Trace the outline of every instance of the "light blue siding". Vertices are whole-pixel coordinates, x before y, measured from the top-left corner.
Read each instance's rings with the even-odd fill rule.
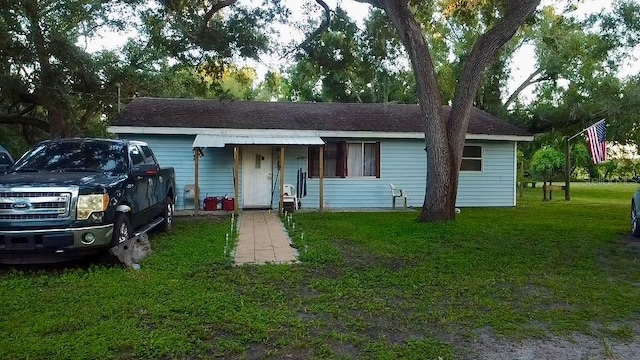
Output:
[[[351,208],[387,208],[392,206],[392,199],[390,189],[390,183],[406,189],[409,194],[424,193],[426,174],[426,159],[424,150],[424,142],[412,140],[387,140],[380,143],[381,158],[381,178],[370,177],[362,178],[324,178],[324,206],[328,209]],[[319,206],[319,178],[309,179],[308,190],[308,195],[304,203],[314,208]],[[422,198],[409,196],[409,206],[422,206],[423,194]]]
[[[426,185],[426,161],[425,144],[423,140],[388,139],[381,141],[381,178],[324,178],[324,207],[328,209],[355,208],[389,208],[392,204],[390,182],[408,192],[408,206],[421,207],[424,200]],[[476,141],[467,143],[481,145],[483,152],[483,172],[461,172],[458,191],[457,207],[514,206],[515,194],[514,142],[508,141]],[[147,135],[123,135],[120,137],[148,142],[162,166],[175,168],[178,200],[177,209],[183,209],[183,189],[185,185],[194,184],[194,163],[192,145],[195,136]],[[199,159],[200,204],[206,196],[234,196],[233,177],[234,160],[232,147],[203,149],[204,156]],[[296,185],[297,170],[307,171],[308,152],[306,146],[288,146],[285,150],[284,182]],[[319,178],[307,179],[307,196],[301,199],[303,208],[319,208]],[[273,147],[272,175],[273,205],[274,210],[278,205],[282,173],[278,171],[278,147]],[[239,178],[240,199],[242,199],[242,166]]]
[[[467,142],[468,144],[481,145],[483,150],[483,171],[478,173],[472,172],[461,172],[457,197],[457,206],[463,207],[508,206],[515,206],[515,147],[513,142],[505,141],[493,141],[491,142]]]
[[[425,143],[421,140],[382,140],[381,145],[381,178],[324,178],[324,207],[329,208],[387,208],[393,206],[389,183],[393,183],[396,186],[404,189],[408,195],[408,206],[421,207],[423,203],[426,189],[426,160]],[[509,141],[494,141],[490,142],[468,142],[468,144],[480,144],[483,149],[483,172],[461,172],[457,200],[457,207],[514,206],[515,179],[514,174],[514,143]],[[310,179],[308,185],[308,196],[303,202],[306,206],[314,208],[319,206],[318,179]]]

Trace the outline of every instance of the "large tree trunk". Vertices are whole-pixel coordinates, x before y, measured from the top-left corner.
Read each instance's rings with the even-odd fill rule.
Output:
[[[418,96],[422,113],[425,123],[425,134],[427,158],[427,173],[425,198],[422,211],[419,217],[419,221],[446,221],[455,219],[455,204],[458,187],[459,172],[466,133],[475,95],[484,75],[485,70],[502,46],[514,35],[517,30],[534,11],[541,0],[507,0],[506,8],[503,17],[489,30],[478,39],[466,58],[462,74],[457,85],[451,111],[447,119],[443,114],[441,93],[438,87],[437,77],[428,46],[422,32],[422,28],[410,10],[407,0],[363,0],[375,6],[383,8],[396,28],[411,60],[418,87]]]
[[[443,111],[441,93],[439,89],[435,70],[426,41],[422,33],[421,27],[409,10],[407,2],[402,0],[392,0],[384,2],[384,9],[397,30],[409,55],[418,86],[418,96],[422,115],[425,125],[425,136],[427,168],[426,194],[422,210],[419,219],[425,221],[438,221],[454,219],[455,214],[455,185],[457,179],[451,165],[452,153],[448,143],[448,136]]]

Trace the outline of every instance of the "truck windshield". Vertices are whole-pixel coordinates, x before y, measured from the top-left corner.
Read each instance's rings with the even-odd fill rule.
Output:
[[[66,141],[59,142],[48,142],[40,144],[22,157],[14,166],[12,172],[51,171],[86,172],[90,171],[101,172],[111,174],[121,174],[127,172],[126,151],[126,146],[120,143],[111,142],[83,141],[72,142]]]

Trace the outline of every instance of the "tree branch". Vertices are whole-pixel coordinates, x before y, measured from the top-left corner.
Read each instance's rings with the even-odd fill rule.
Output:
[[[25,12],[29,21],[29,24],[35,48],[43,79],[45,83],[49,80],[50,74],[49,54],[47,50],[43,33],[39,23],[40,19],[38,9],[38,3],[32,0],[24,3]]]
[[[36,105],[35,104],[31,104],[33,105],[28,106],[24,109],[18,113],[17,112],[17,116],[23,116],[30,112],[34,109],[35,109]]]
[[[35,105],[45,106],[47,102],[46,100],[47,100],[45,96],[41,94],[29,93],[20,93],[19,92],[18,97],[22,102],[29,103]]]
[[[384,7],[380,0],[353,0],[357,2],[369,4],[375,7],[380,9],[384,9]]]
[[[37,118],[31,117],[20,116],[4,114],[0,114],[0,124],[10,124],[29,125],[40,129],[48,133],[50,128],[49,123],[43,120]]]
[[[329,27],[331,19],[330,13],[330,9],[326,3],[322,0],[315,0],[324,10],[324,18],[322,22],[319,27],[302,42],[298,47],[301,48],[309,54],[310,54],[311,50],[310,43],[317,37]]]
[[[220,0],[220,1],[213,5],[205,14],[203,20],[203,26],[201,30],[202,34],[208,26],[208,24],[213,15],[219,11],[224,8],[232,5],[236,3],[238,1],[236,0]]]
[[[548,76],[542,76],[535,78],[537,76],[542,73],[542,69],[539,68],[531,74],[530,74],[528,78],[520,84],[518,88],[512,92],[512,93],[508,98],[503,105],[505,109],[515,100],[522,91],[528,87],[533,84],[552,79]]]
[[[460,79],[456,87],[452,109],[450,113],[447,126],[448,132],[452,137],[450,141],[457,143],[463,142],[474,98],[483,77],[486,69],[502,46],[512,38],[521,26],[533,13],[539,4],[541,0],[508,0],[504,16],[490,29],[478,38],[466,60]]]

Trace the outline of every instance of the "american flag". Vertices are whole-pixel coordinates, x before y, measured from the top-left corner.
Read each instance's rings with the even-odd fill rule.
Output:
[[[587,128],[586,133],[592,160],[594,164],[598,164],[606,161],[606,127],[605,122],[606,121],[602,120]]]

